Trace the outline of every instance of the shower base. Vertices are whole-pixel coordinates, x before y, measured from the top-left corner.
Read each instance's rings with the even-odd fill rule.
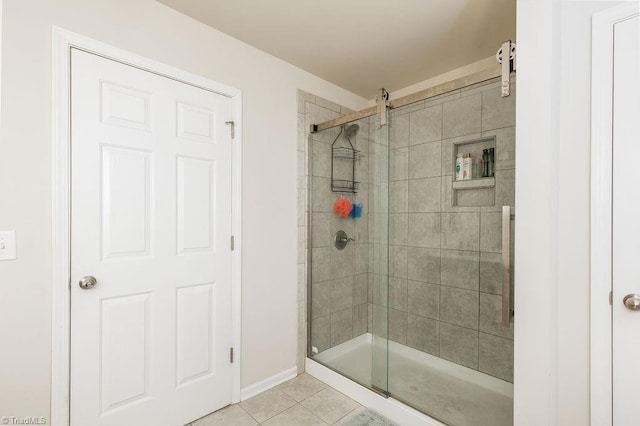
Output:
[[[388,376],[389,380],[388,387],[391,396],[445,423],[457,426],[513,426],[513,384],[394,342],[389,340]],[[372,334],[366,333],[316,355],[312,359],[336,371],[365,386],[371,387],[372,343]]]

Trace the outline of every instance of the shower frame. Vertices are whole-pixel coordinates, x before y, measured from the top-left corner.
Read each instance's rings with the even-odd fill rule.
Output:
[[[339,126],[345,126],[352,122],[380,114],[415,103],[446,94],[470,86],[483,83],[499,77],[505,78],[501,65],[493,67],[459,78],[392,100],[377,100],[377,104],[368,108],[341,116],[337,118],[316,124],[311,124],[308,130],[310,135],[316,133]],[[313,359],[311,335],[312,283],[312,242],[311,235],[313,227],[311,205],[311,195],[313,191],[313,179],[309,172],[306,177],[306,221],[307,225],[306,236],[307,255],[306,260],[307,264],[306,273],[307,343],[307,359]],[[392,396],[386,391],[382,391],[374,386],[366,386],[369,390],[386,398]],[[307,155],[306,169],[311,171],[312,163],[312,155]],[[354,380],[327,365],[326,367],[349,380]],[[311,153],[312,140],[309,136],[307,140],[307,152]],[[508,73],[509,78],[515,76],[515,70]],[[383,120],[383,126],[389,125]]]

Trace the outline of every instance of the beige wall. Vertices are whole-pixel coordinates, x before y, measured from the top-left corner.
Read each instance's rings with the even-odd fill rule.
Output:
[[[0,151],[0,230],[17,230],[18,261],[0,262],[0,415],[31,416],[49,416],[51,345],[51,119],[51,30],[55,25],[240,89],[243,93],[244,148],[243,157],[243,243],[242,388],[295,366],[296,360],[297,317],[296,292],[296,138],[297,134],[296,87],[312,92],[354,109],[366,106],[365,100],[182,15],[152,0],[5,0],[2,27],[2,105]]]

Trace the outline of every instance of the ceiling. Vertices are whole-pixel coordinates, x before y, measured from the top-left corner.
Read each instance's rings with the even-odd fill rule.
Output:
[[[504,40],[515,40],[515,0],[236,0],[157,0],[206,24],[346,89],[369,99],[374,98],[377,87],[385,87],[390,92],[485,58],[494,55]]]

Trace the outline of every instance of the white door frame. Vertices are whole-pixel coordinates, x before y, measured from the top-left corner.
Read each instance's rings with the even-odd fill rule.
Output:
[[[232,101],[232,112],[235,124],[235,136],[232,149],[232,233],[235,237],[235,248],[232,254],[231,313],[231,344],[234,349],[235,361],[232,365],[232,402],[240,402],[241,318],[241,200],[242,106],[241,91],[216,82],[59,28],[53,27],[52,42],[52,131],[52,215],[53,219],[52,228],[52,350],[51,423],[58,425],[69,425],[70,383],[70,255],[70,87],[71,82],[70,55],[73,47],[178,81],[229,97]]]
[[[612,308],[609,299],[612,288],[612,217],[611,213],[612,201],[612,171],[613,53],[613,30],[616,23],[638,14],[638,3],[631,2],[593,14],[592,23],[591,145],[591,262],[590,353],[591,357],[590,378],[591,425],[612,425]]]

